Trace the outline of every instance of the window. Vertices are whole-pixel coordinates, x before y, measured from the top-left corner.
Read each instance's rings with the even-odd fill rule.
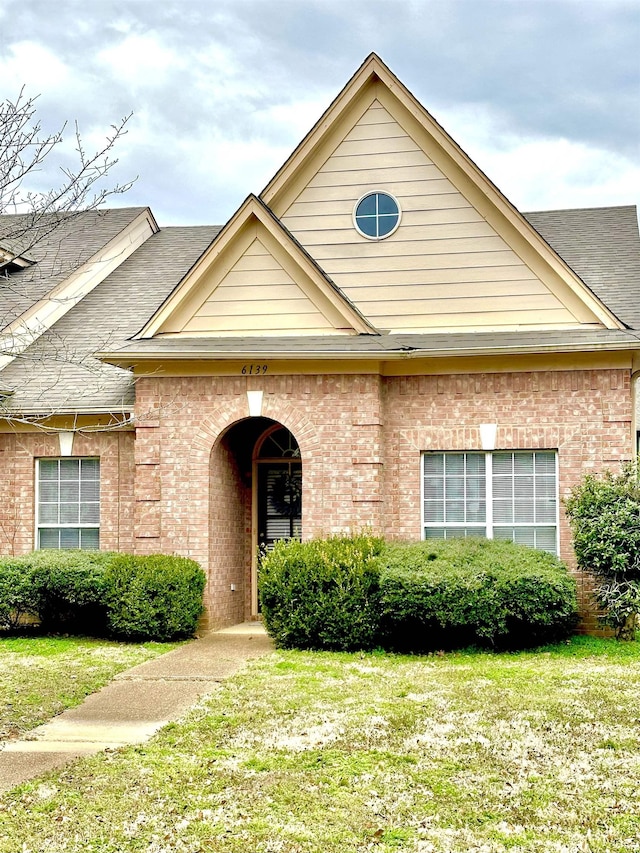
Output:
[[[423,538],[456,538],[474,536],[511,540],[557,554],[558,503],[557,488],[557,456],[555,451],[530,451],[502,452],[424,453],[423,458]]]
[[[371,192],[359,199],[355,206],[353,215],[355,227],[361,234],[369,239],[379,240],[391,235],[399,225],[401,216],[400,206],[394,197],[384,192]]]
[[[64,458],[60,459],[40,459],[37,463],[37,520],[36,547],[40,549],[99,549],[100,495],[100,469],[99,460],[94,458]]]

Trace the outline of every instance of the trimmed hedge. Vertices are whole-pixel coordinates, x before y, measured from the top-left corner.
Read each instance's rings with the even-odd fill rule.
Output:
[[[105,571],[108,626],[110,634],[121,639],[136,640],[151,638],[164,641],[190,636],[194,633],[202,608],[202,599],[205,581],[205,574],[197,563],[187,558],[161,555],[153,555],[143,558],[124,554],[115,555],[109,562]]]
[[[377,573],[371,561],[382,550],[382,540],[371,536],[361,535],[352,537],[336,536],[328,539],[303,542],[292,540],[276,542],[273,549],[264,555],[260,567],[260,597],[264,624],[278,647],[286,648],[345,650],[372,648],[377,644],[379,600]]]
[[[381,635],[384,645],[400,650],[414,651],[475,645],[515,648],[529,647],[559,640],[569,635],[576,626],[578,613],[575,582],[562,562],[551,554],[509,542],[470,538],[444,541],[432,540],[419,543],[389,546],[376,562],[380,577],[381,607]]]
[[[28,561],[32,572],[32,581],[36,598],[36,612],[44,630],[50,632],[60,632],[88,634],[102,636],[106,633],[105,582],[105,569],[113,555],[96,551],[40,551],[31,554]]]
[[[560,560],[550,554],[508,542],[471,539],[384,545],[379,538],[360,536],[323,540],[278,542],[263,560],[260,573],[260,594],[265,626],[278,646],[288,648],[350,650],[379,647],[408,652],[477,645],[508,648],[529,647],[565,638],[575,627],[578,615],[575,583]]]
[[[31,568],[18,558],[0,558],[0,629],[6,629],[15,630],[23,618],[33,616],[37,611],[36,591],[33,584]]]
[[[43,550],[18,558],[0,558],[0,627],[15,629],[23,616],[38,618],[44,631],[97,635],[142,640],[166,640],[190,636],[194,633],[202,608],[202,595],[205,579],[204,573],[197,563],[186,558],[160,555],[142,556],[125,555],[111,552]]]

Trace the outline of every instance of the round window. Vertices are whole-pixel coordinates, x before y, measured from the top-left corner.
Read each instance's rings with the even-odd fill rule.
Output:
[[[400,223],[401,213],[399,204],[395,198],[388,193],[380,192],[370,192],[360,198],[355,205],[353,217],[355,226],[359,233],[369,239],[379,240],[388,236],[394,232]]]

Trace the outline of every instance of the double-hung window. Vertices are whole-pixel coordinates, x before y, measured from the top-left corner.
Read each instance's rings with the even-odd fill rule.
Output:
[[[423,454],[423,538],[462,538],[472,536],[510,540],[555,553],[558,549],[557,535],[558,521],[557,455],[555,451],[493,452],[428,452]]]
[[[37,460],[37,502],[36,547],[40,549],[99,549],[100,502],[100,469],[99,458],[68,458]]]

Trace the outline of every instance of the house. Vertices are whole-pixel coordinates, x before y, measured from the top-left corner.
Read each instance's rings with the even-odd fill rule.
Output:
[[[634,380],[640,353],[640,244],[635,207],[519,213],[375,54],[370,55],[259,196],[250,195],[223,227],[158,227],[149,209],[118,209],[63,217],[37,241],[15,238],[19,217],[0,219],[0,248],[10,263],[0,287],[3,321],[0,379],[0,553],[23,553],[38,547],[95,548],[190,555],[205,567],[207,620],[210,627],[239,622],[258,614],[257,577],[259,551],[279,538],[371,528],[393,538],[476,536],[512,539],[558,553],[574,566],[562,498],[581,477],[633,457],[635,447]],[[587,580],[579,578],[587,628],[589,624]]]

